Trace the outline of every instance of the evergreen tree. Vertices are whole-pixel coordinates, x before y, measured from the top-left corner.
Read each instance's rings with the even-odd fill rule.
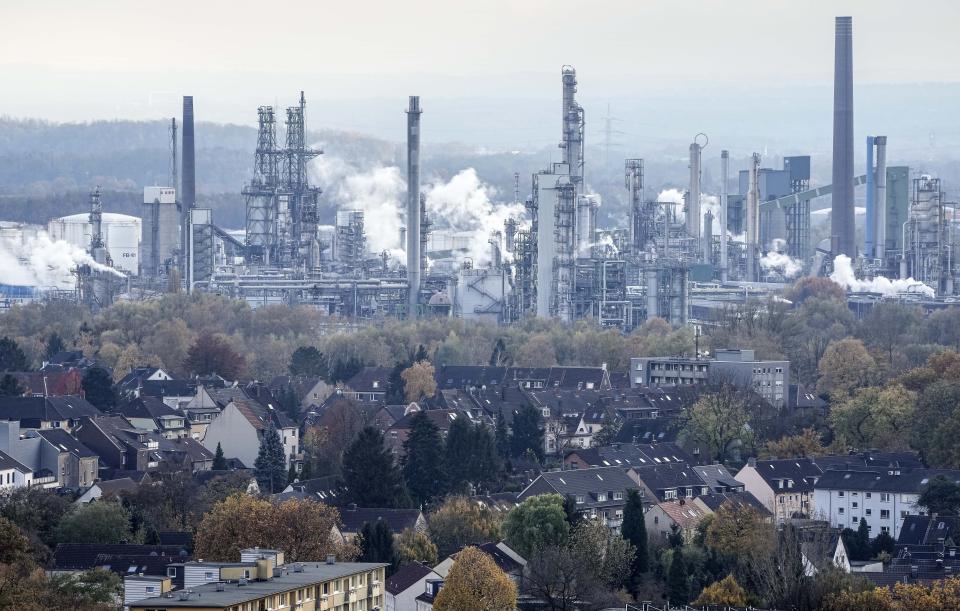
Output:
[[[445,494],[447,490],[446,468],[444,457],[444,447],[438,429],[424,410],[413,415],[410,422],[410,433],[404,444],[403,475],[409,492],[415,502],[422,505]]]
[[[689,599],[686,563],[682,554],[682,547],[673,548],[673,554],[667,578],[667,593],[668,599],[671,605],[677,605],[686,604]]]
[[[469,493],[469,485],[476,482],[473,478],[474,472],[474,459],[476,451],[474,444],[473,427],[466,418],[457,418],[452,423],[446,438],[446,446],[445,459],[447,467],[448,482],[452,491],[460,493]]]
[[[392,454],[384,447],[383,436],[378,430],[372,427],[366,427],[360,433],[357,438],[346,450],[343,457],[342,477],[351,501],[363,507],[398,507],[404,502],[404,492],[400,473],[395,464]]]
[[[513,419],[511,442],[511,455],[516,456],[523,456],[530,450],[535,454],[538,460],[543,461],[543,444],[544,434],[541,425],[541,416],[539,411],[531,405],[525,405],[518,410]]]
[[[861,517],[858,526],[856,538],[859,557],[855,558],[857,560],[868,560],[870,557],[871,548],[870,543],[869,528],[866,522],[865,518]]]
[[[302,463],[300,475],[300,480],[304,481],[312,478],[312,460],[306,460]]]
[[[471,480],[482,488],[489,489],[500,482],[503,471],[503,462],[498,453],[494,435],[484,423],[477,423],[472,427],[471,434],[473,452]]]
[[[12,372],[27,371],[29,368],[29,362],[24,352],[14,340],[5,336],[0,341],[0,371],[14,371]]]
[[[271,421],[263,433],[257,459],[254,464],[256,475],[260,489],[272,493],[278,492],[285,487],[287,480],[287,473],[284,449],[278,432],[272,421]]]
[[[288,369],[292,376],[315,376],[324,378],[328,375],[325,356],[315,346],[300,346],[293,352]]]
[[[579,512],[575,498],[571,495],[568,495],[564,498],[563,507],[567,522],[570,526],[571,531],[583,520]]]
[[[287,483],[292,484],[299,479],[299,474],[296,470],[295,465],[292,461],[287,472]]]
[[[404,364],[398,361],[392,369],[388,379],[388,388],[385,399],[387,404],[394,405],[400,405],[405,403],[405,382],[401,374],[405,368]]]
[[[0,396],[5,396],[16,397],[20,396],[24,393],[24,389],[20,385],[17,379],[12,375],[4,373],[0,379]]]
[[[416,352],[412,361],[414,363],[426,361],[429,362],[431,361],[430,357],[425,347],[421,343],[418,347]]]
[[[44,353],[47,360],[51,359],[55,355],[65,350],[66,346],[59,334],[53,333],[48,339]]]
[[[212,465],[212,470],[222,471],[228,469],[228,467],[221,444],[218,442],[215,453],[214,459]]]
[[[292,385],[288,384],[285,388],[280,391],[280,395],[279,402],[284,412],[295,422],[299,423],[301,414],[300,408],[300,404],[295,391]]]
[[[100,367],[94,367],[87,370],[82,381],[82,387],[85,399],[95,407],[102,411],[109,412],[116,406],[117,398],[112,379],[109,373],[104,369]]]
[[[641,575],[649,570],[648,545],[648,537],[645,525],[644,513],[642,500],[637,490],[628,490],[626,503],[624,509],[621,530],[622,537],[635,547],[635,552],[630,578],[630,582],[635,589]]]
[[[366,522],[362,528],[360,534],[361,555],[358,561],[363,562],[388,563],[392,565],[395,561],[393,546],[393,532],[385,521],[379,519],[374,523]]]
[[[363,362],[355,357],[350,357],[347,361],[338,360],[331,371],[330,380],[331,383],[345,382],[349,380],[362,370],[364,366]]]

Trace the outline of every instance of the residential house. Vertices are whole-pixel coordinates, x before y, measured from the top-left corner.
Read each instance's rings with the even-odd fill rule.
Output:
[[[697,528],[702,520],[711,513],[694,502],[681,498],[676,500],[664,501],[653,505],[644,515],[646,529],[650,537],[665,541],[675,532],[682,536],[684,543],[690,543],[696,535]]]
[[[325,561],[284,564],[282,552],[253,549],[242,550],[240,563],[184,563],[184,588],[172,597],[157,596],[129,603],[130,611],[156,611],[160,609],[194,609],[208,611],[235,611],[241,608],[259,609],[360,609],[371,610],[385,606],[384,577],[385,563],[338,562],[331,556]],[[172,568],[175,572],[179,568],[173,564]]]
[[[638,483],[619,467],[601,467],[595,468],[548,472],[542,473],[516,497],[521,502],[527,498],[542,494],[556,494],[574,499],[579,514],[585,517],[596,518],[603,518],[608,527],[618,529],[621,524],[628,490],[639,489]]]
[[[457,390],[490,389],[500,387],[510,387],[534,390],[552,388],[570,390],[609,390],[611,386],[609,373],[605,367],[563,367],[537,368],[446,365],[437,369],[436,376],[439,390]]]
[[[353,503],[340,507],[340,517],[341,523],[339,530],[347,540],[355,538],[367,523],[374,524],[379,521],[383,521],[388,525],[395,536],[408,529],[424,533],[427,529],[427,523],[421,509],[367,508],[358,507]]]
[[[0,421],[15,421],[19,423],[21,429],[44,429],[61,428],[70,433],[84,417],[92,417],[100,415],[99,411],[82,397],[73,395],[53,397],[0,397]]]
[[[899,549],[910,549],[914,551],[926,546],[937,546],[950,545],[960,541],[960,516],[920,515],[909,515],[905,516],[897,537],[896,542]]]
[[[330,505],[341,506],[346,497],[345,490],[339,476],[325,476],[304,480],[298,480],[290,484],[281,492],[272,496],[273,502],[282,502],[291,498],[304,499],[310,499]]]
[[[828,470],[821,475],[814,487],[816,516],[841,529],[848,527],[856,529],[861,518],[865,519],[872,538],[884,531],[896,539],[907,517],[913,515],[924,515],[925,509],[918,505],[919,497],[935,477],[942,476],[956,483],[960,483],[960,471],[933,469],[903,469],[890,468],[885,470]]]
[[[271,405],[264,405],[238,391],[229,401],[218,416],[208,425],[202,443],[210,452],[215,452],[218,444],[222,447],[225,456],[239,459],[244,465],[253,466],[257,457],[263,435],[272,424],[277,431],[284,447],[285,463],[288,469],[291,464],[299,467],[301,458],[299,452],[299,431],[297,423],[293,422],[285,413]]]
[[[745,489],[745,485],[735,479],[723,465],[718,464],[694,466],[692,468],[697,474],[707,485],[711,493],[717,494],[743,492]]]
[[[343,394],[358,401],[381,402],[385,401],[386,395],[389,390],[389,383],[392,367],[365,367],[344,383]]]
[[[48,469],[55,473],[59,487],[81,489],[91,485],[99,475],[99,458],[96,453],[62,429],[47,429],[37,431],[37,435],[44,441],[40,450],[40,467]]]
[[[159,368],[150,366],[142,366],[134,368],[120,379],[116,385],[118,393],[125,398],[134,398],[140,396],[140,391],[143,384],[148,381],[170,381],[174,379],[172,375]]]
[[[821,525],[814,524],[805,528],[801,527],[798,534],[800,538],[801,560],[807,576],[811,577],[821,571],[828,569],[838,569],[847,573],[851,572],[851,565],[848,553],[838,530],[825,528]]]
[[[778,524],[793,518],[813,516],[815,507],[814,496],[814,487],[823,472],[815,460],[806,458],[775,460],[757,460],[751,457],[747,463],[737,474],[735,479],[744,484],[746,490],[750,492],[772,512]]]
[[[142,395],[138,397],[125,402],[117,408],[116,412],[124,417],[137,428],[157,433],[167,439],[174,439],[190,436],[190,424],[186,416],[182,411],[171,407],[156,397]]]
[[[738,492],[724,492],[718,493],[714,492],[709,494],[696,497],[692,502],[708,513],[715,513],[719,511],[721,507],[740,508],[749,507],[765,518],[771,518],[772,514],[765,505],[749,492],[745,491]]]
[[[4,452],[0,451],[0,490],[8,490],[23,487],[28,487],[32,485],[33,471]]]
[[[115,469],[145,471],[159,468],[162,457],[160,451],[160,435],[138,429],[122,416],[97,416],[83,419],[75,432],[77,439],[98,454],[102,464]]]
[[[198,472],[212,469],[215,454],[198,441],[188,437],[179,437],[171,439],[164,438],[159,441],[160,450],[166,468],[178,471]]]
[[[131,493],[136,492],[140,484],[129,477],[120,477],[113,479],[102,479],[91,485],[79,495],[73,504],[80,505],[103,499],[114,500],[118,500],[121,493]]]
[[[143,382],[139,390],[138,397],[154,397],[162,400],[165,404],[174,409],[179,409],[188,404],[196,397],[198,384],[194,381],[174,379],[175,380],[147,380]]]
[[[442,579],[439,574],[429,567],[419,563],[413,563],[402,566],[392,575],[386,579],[385,590],[385,611],[416,611],[417,607],[416,597],[425,592],[425,584],[428,579]]]
[[[320,405],[333,390],[329,384],[318,376],[275,376],[269,383],[268,387],[275,398],[280,396],[290,388],[296,397],[302,410],[307,410],[312,406]]]
[[[417,596],[416,601],[416,611],[432,611],[434,601],[442,588],[444,583],[444,579],[431,579],[427,578],[424,583],[424,592]]]
[[[152,557],[166,559],[167,564],[174,562],[183,562],[190,559],[187,547],[176,545],[146,545],[136,544],[58,543],[53,553],[51,573],[57,575],[85,572],[95,568],[103,566],[102,559],[108,557],[116,559]]]
[[[0,451],[4,452],[32,471],[31,485],[48,488],[67,487],[83,487],[93,482],[98,475],[98,460],[97,455],[62,429],[50,429],[21,431],[19,423],[15,421],[0,421]]]
[[[112,375],[111,370],[102,364],[92,359],[86,358],[81,350],[67,350],[58,352],[42,363],[41,371],[65,371],[69,369],[77,369],[81,371],[81,375],[89,369],[94,367],[98,367],[102,368]]]
[[[43,397],[48,396],[82,396],[83,392],[82,384],[83,374],[80,369],[72,368],[66,370],[19,372],[8,372],[17,379],[18,383],[24,390],[23,396]]]
[[[631,467],[627,472],[628,476],[636,483],[645,504],[655,504],[660,502],[676,500],[681,498],[691,500],[696,497],[710,492],[709,486],[690,465],[683,463],[660,463],[662,464],[643,465]]]

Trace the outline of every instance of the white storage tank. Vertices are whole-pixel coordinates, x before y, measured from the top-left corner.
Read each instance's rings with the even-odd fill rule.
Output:
[[[103,212],[102,217],[102,229],[103,237],[114,267],[130,275],[137,275],[139,266],[139,246],[141,235],[141,219],[130,215]],[[48,232],[53,240],[63,240],[85,250],[89,247],[92,232],[88,213],[80,213],[51,220],[48,224]]]

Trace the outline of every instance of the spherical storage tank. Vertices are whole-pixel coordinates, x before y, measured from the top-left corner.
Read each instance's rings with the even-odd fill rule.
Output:
[[[141,218],[117,213],[103,213],[102,215],[102,231],[105,244],[114,266],[130,275],[137,275],[139,264],[139,246],[141,235]],[[81,213],[51,220],[48,224],[48,232],[53,240],[61,239],[83,249],[89,248],[92,230],[88,213]]]

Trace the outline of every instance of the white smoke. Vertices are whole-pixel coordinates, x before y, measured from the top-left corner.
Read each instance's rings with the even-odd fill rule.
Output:
[[[786,279],[790,279],[799,275],[803,269],[803,265],[802,261],[792,258],[783,251],[787,243],[782,239],[777,238],[772,241],[772,248],[760,259],[759,263],[762,269],[780,274]]]
[[[46,232],[40,232],[34,237],[30,237],[19,243],[9,240],[0,240],[0,284],[34,286],[45,288],[70,289],[75,285],[74,272],[79,265],[88,265],[94,270],[124,277],[124,274],[113,268],[98,263],[84,250],[63,240],[53,240]]]
[[[701,193],[700,200],[700,211],[701,215],[700,224],[701,236],[705,231],[705,216],[708,210],[713,215],[712,230],[712,235],[721,235],[720,212],[720,200],[719,196]],[[673,207],[677,223],[685,221],[685,190],[671,188],[660,191],[657,197],[657,201],[678,204],[680,205]],[[727,234],[730,239],[737,240],[737,236],[728,231]],[[743,242],[743,237],[739,235],[739,240]]]
[[[518,220],[524,213],[524,206],[518,202],[508,203],[496,203],[492,201],[496,189],[481,182],[474,168],[469,168],[459,172],[447,182],[438,182],[428,186],[425,191],[427,213],[435,227],[448,229],[458,232],[466,232],[470,234],[469,244],[465,256],[470,257],[475,267],[488,266],[491,262],[491,251],[489,240],[493,232],[503,232],[505,221],[511,218]]]
[[[877,277],[871,280],[863,280],[857,279],[849,257],[841,254],[836,256],[833,262],[834,270],[829,278],[852,292],[875,292],[887,296],[896,296],[903,293],[919,293],[931,298],[935,296],[934,289],[912,278],[892,280],[884,277]]]
[[[361,171],[339,158],[323,155],[312,164],[317,180],[324,190],[324,194],[341,210],[359,209],[364,212],[364,230],[369,251],[375,253],[386,251],[394,258],[402,260],[404,256],[404,246],[400,242],[400,229],[404,224],[405,214],[400,213],[405,209],[406,186],[397,167],[377,167],[367,171]]]

